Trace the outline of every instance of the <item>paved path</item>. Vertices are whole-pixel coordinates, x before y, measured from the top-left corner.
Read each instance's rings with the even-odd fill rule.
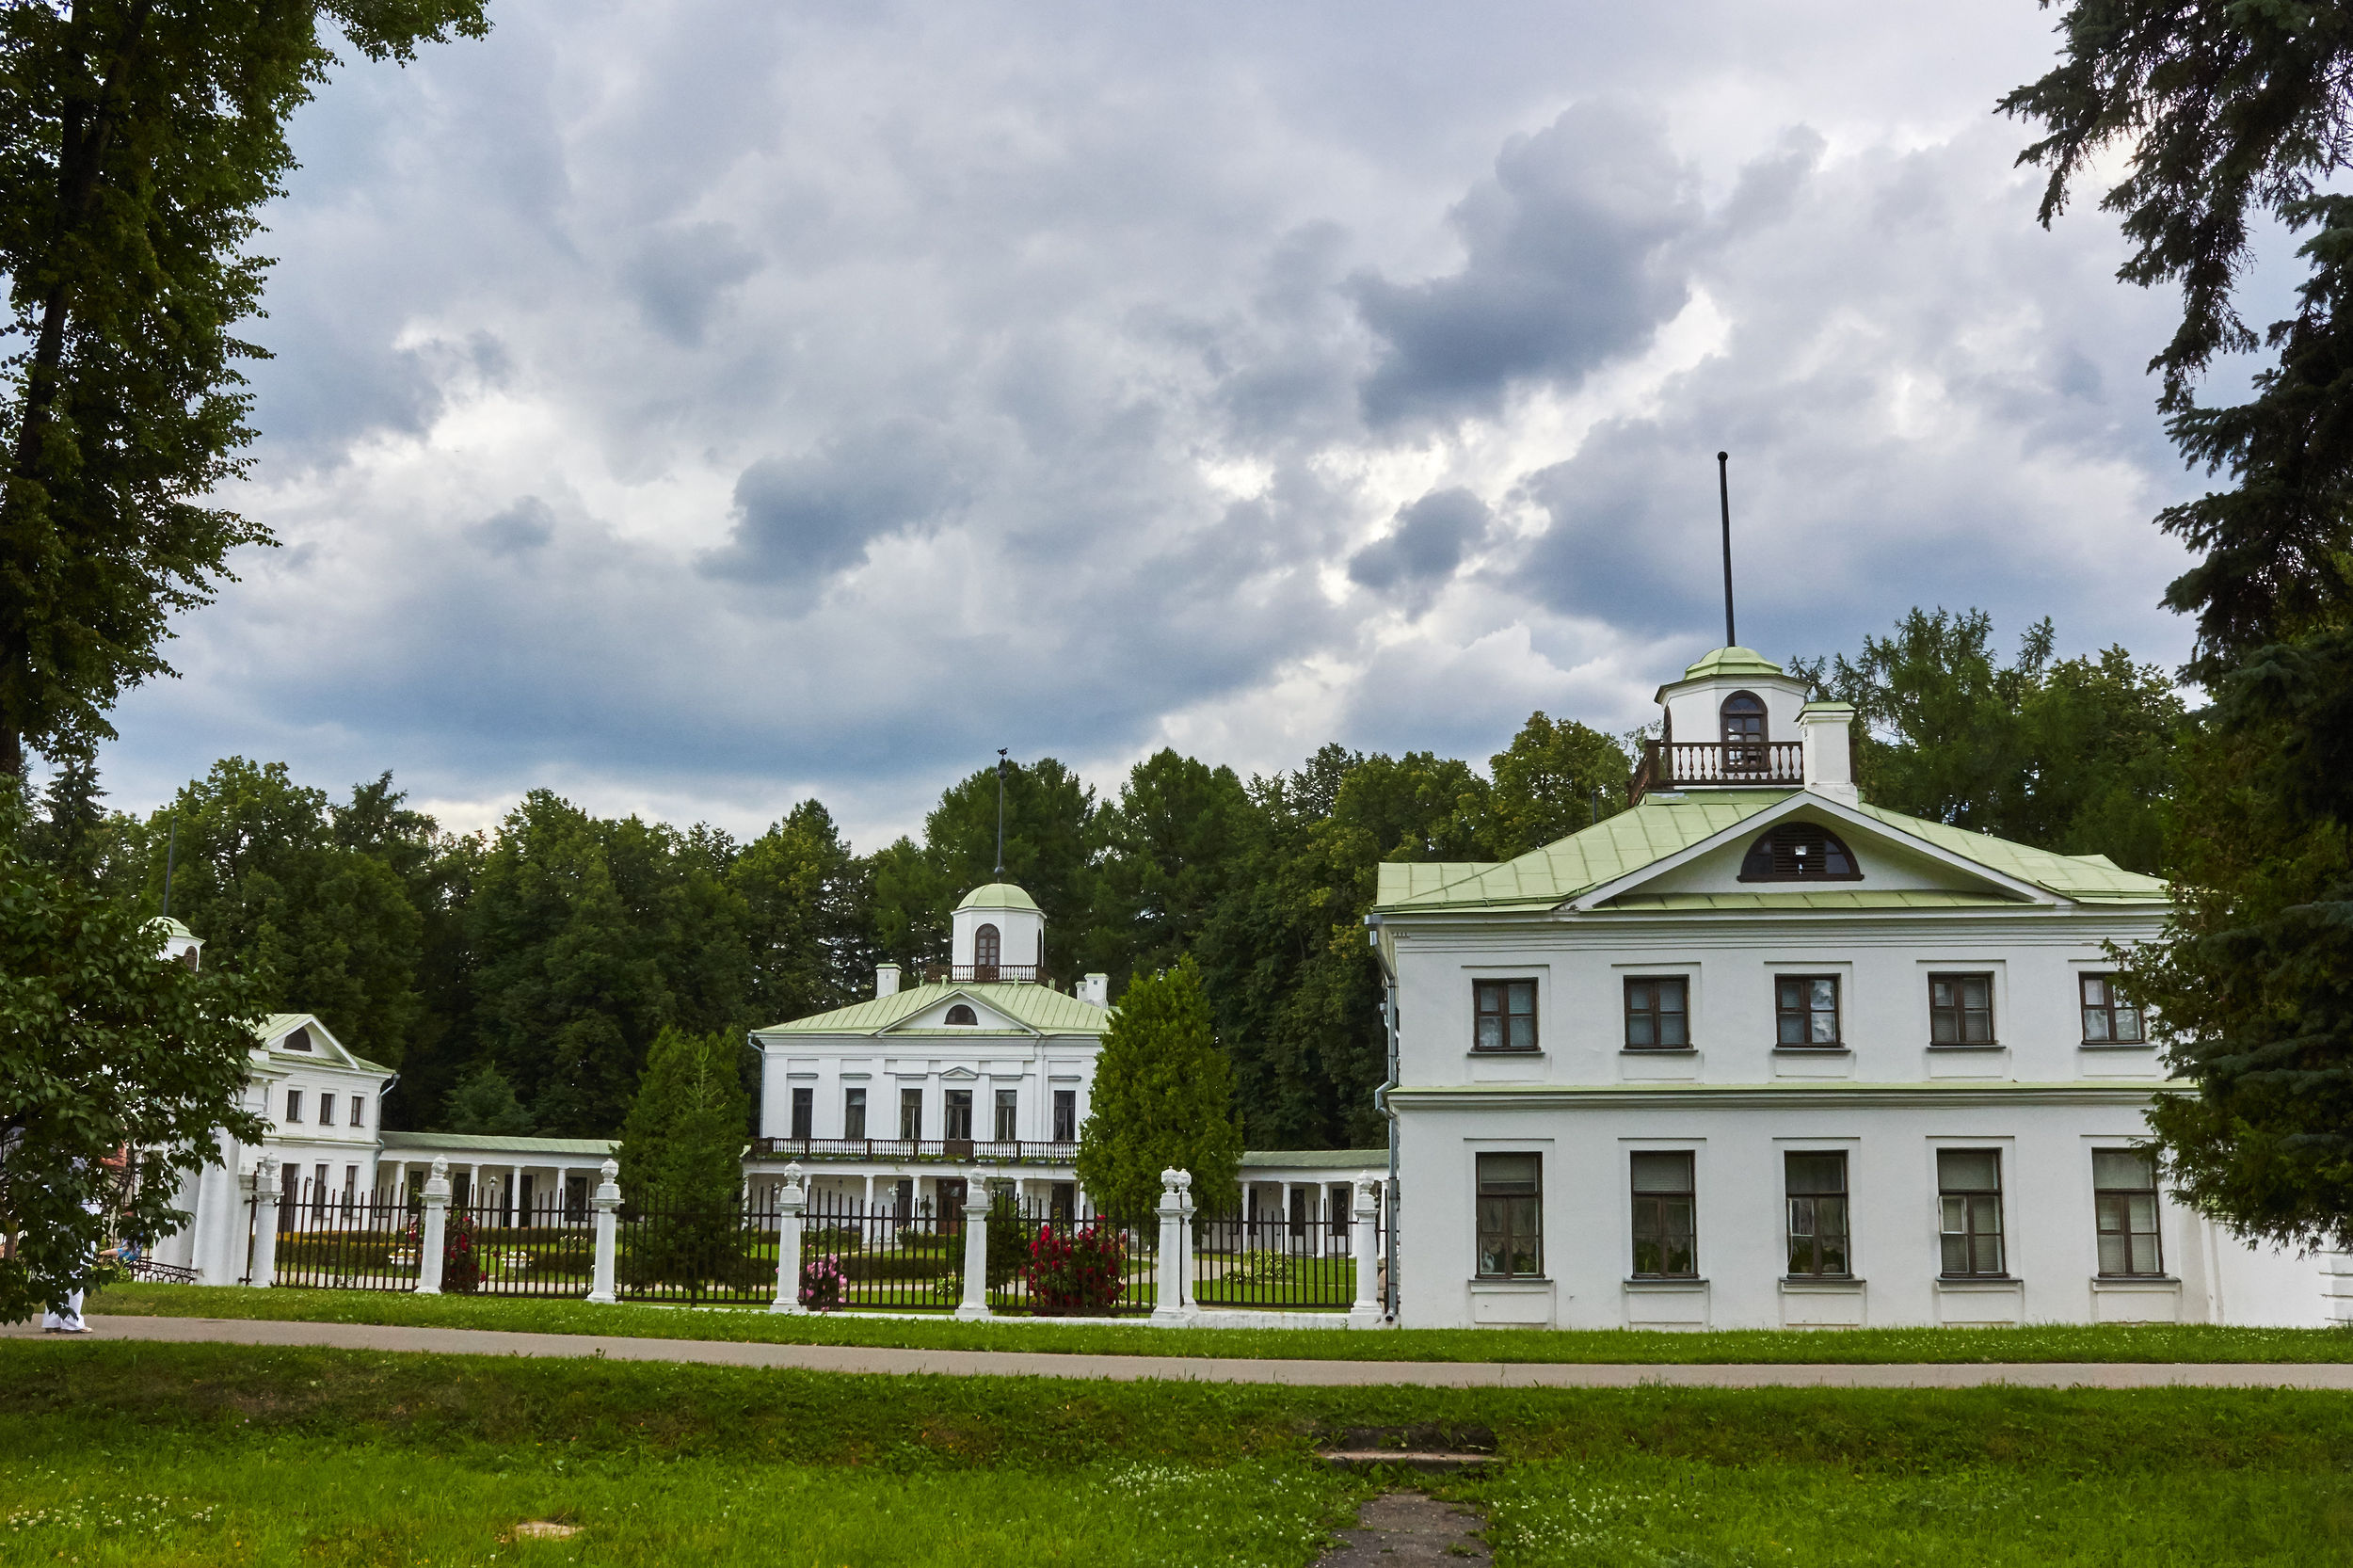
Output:
[[[1346,1386],[1398,1384],[1442,1387],[1968,1387],[1993,1384],[2038,1387],[2249,1386],[2353,1390],[2353,1364],[2171,1364],[2119,1363],[1702,1365],[1472,1363],[1240,1359],[931,1350],[562,1335],[444,1328],[171,1317],[91,1316],[92,1339],[228,1343],[541,1357],[585,1357],[860,1373],[1031,1376],[1122,1381],[1158,1380]],[[0,1327],[0,1338],[40,1337],[37,1324]]]

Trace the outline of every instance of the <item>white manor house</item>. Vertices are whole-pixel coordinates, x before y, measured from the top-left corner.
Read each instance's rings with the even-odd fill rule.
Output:
[[[1807,700],[1804,684],[1750,649],[1713,651],[1658,692],[1665,726],[1631,782],[1632,808],[1507,863],[1385,863],[1368,927],[1388,982],[1390,1149],[1247,1153],[1245,1212],[1303,1226],[1345,1224],[1360,1177],[1382,1195],[1385,1319],[1401,1326],[1776,1327],[2147,1321],[2304,1325],[2353,1320],[2353,1260],[2250,1247],[2174,1202],[2134,1144],[2165,1078],[2148,1022],[2110,988],[2110,950],[2154,937],[2169,913],[2165,885],[2100,857],[2043,852],[1872,808],[1852,784],[1849,708]],[[883,966],[872,1000],[753,1032],[764,1065],[745,1195],[770,1203],[797,1165],[812,1211],[916,1219],[958,1214],[982,1180],[1052,1212],[1087,1210],[1073,1163],[1110,1008],[1103,974],[1059,990],[1041,968],[1045,916],[1022,888],[1000,882],[973,889],[953,911],[950,962],[916,978]],[[513,1213],[553,1202],[583,1216],[611,1142],[381,1131],[373,1114],[395,1075],[345,1050],[312,1015],[280,1015],[257,1033],[248,1096],[273,1129],[257,1148],[231,1144],[182,1190],[194,1223],[156,1248],[156,1260],[216,1284],[246,1277],[248,1197],[266,1156],[293,1192],[405,1199],[444,1160],[457,1203]],[[200,943],[165,921],[167,955],[194,964]]]

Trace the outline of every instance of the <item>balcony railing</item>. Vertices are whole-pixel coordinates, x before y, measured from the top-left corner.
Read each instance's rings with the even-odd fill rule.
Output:
[[[870,1139],[766,1138],[754,1141],[754,1152],[758,1157],[814,1160],[935,1161],[959,1162],[984,1161],[1066,1165],[1075,1160],[1079,1147],[1076,1142]]]
[[[1693,786],[1713,787],[1803,783],[1802,744],[1798,742],[1717,743],[1645,743],[1643,756],[1631,783],[1631,797],[1638,801],[1647,792]]]
[[[1013,964],[974,964],[970,965],[930,965],[923,970],[923,979],[928,984],[946,982],[965,982],[981,984],[1016,983],[1051,984],[1052,977],[1042,966]]]

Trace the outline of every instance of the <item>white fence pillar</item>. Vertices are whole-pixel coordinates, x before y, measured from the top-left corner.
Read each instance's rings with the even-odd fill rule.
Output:
[[[1353,1244],[1354,1301],[1348,1319],[1350,1328],[1376,1328],[1384,1326],[1383,1307],[1378,1291],[1379,1248],[1378,1230],[1383,1177],[1376,1173],[1364,1173],[1356,1179],[1353,1210]]]
[[[2353,1325],[2353,1253],[2333,1252],[2322,1254],[2320,1259],[2323,1280],[2324,1309],[2330,1323],[2341,1325]]]
[[[809,1310],[800,1300],[800,1282],[805,1212],[807,1194],[799,1163],[791,1161],[785,1169],[784,1183],[776,1197],[779,1211],[778,1250],[776,1292],[770,1311],[782,1314],[803,1314]]]
[[[444,1259],[446,1212],[451,1194],[446,1159],[436,1157],[423,1192],[423,1218],[420,1229],[417,1295],[436,1295],[440,1294]]]
[[[976,1174],[967,1183],[963,1211],[965,1219],[965,1247],[963,1297],[953,1315],[957,1320],[984,1320],[991,1316],[987,1304],[987,1232],[990,1199],[984,1181]]]
[[[1158,1250],[1155,1261],[1155,1303],[1151,1321],[1165,1326],[1185,1325],[1190,1320],[1186,1283],[1190,1249],[1187,1243],[1186,1206],[1189,1174],[1173,1168],[1161,1172],[1163,1189],[1157,1208],[1160,1223]]]
[[[600,1168],[600,1181],[591,1198],[595,1215],[594,1258],[592,1287],[586,1300],[591,1303],[613,1304],[616,1300],[617,1208],[621,1200],[617,1186],[617,1162],[608,1158]]]
[[[280,1163],[275,1156],[264,1154],[254,1175],[254,1230],[248,1283],[262,1288],[273,1285],[280,1190]]]

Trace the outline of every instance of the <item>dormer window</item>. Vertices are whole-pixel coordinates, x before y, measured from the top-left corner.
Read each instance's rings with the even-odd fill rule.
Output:
[[[1840,840],[1818,824],[1803,822],[1788,822],[1778,825],[1753,842],[1743,862],[1738,880],[1745,882],[1840,880],[1861,880],[1854,858]]]
[[[287,1034],[281,1043],[282,1048],[293,1051],[311,1052],[313,1048],[306,1027],[298,1027]]]
[[[947,1026],[976,1027],[978,1022],[976,1014],[970,1006],[959,1003],[952,1007],[947,1014],[944,1021]]]

